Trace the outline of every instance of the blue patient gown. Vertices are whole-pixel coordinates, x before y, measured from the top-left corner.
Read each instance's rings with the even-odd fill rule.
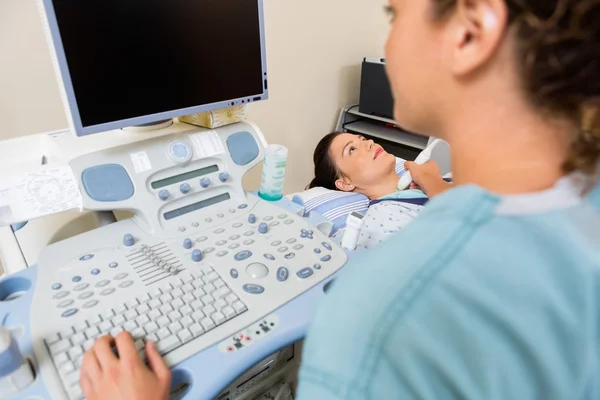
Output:
[[[527,399],[559,400],[570,399],[600,399],[600,185],[590,194],[582,195],[581,187],[572,176],[561,180],[554,188],[535,194],[499,197],[475,186],[459,186],[433,199],[413,223],[372,250],[356,255],[341,272],[321,305],[305,343],[298,395],[299,400],[428,399],[516,400]]]

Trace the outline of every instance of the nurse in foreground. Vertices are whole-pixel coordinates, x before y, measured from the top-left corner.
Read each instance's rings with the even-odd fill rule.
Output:
[[[396,105],[395,117],[405,129],[441,137],[451,144],[455,187],[435,197],[412,224],[373,250],[352,259],[337,279],[319,309],[305,345],[298,392],[299,400],[362,399],[600,399],[600,188],[598,184],[600,77],[600,3],[596,0],[391,0],[390,9],[394,22],[385,53]],[[121,358],[117,360],[110,348],[110,338],[100,339],[85,357],[80,381],[87,399],[167,399],[170,373],[150,343],[147,350],[151,370],[139,358],[127,333],[115,338]],[[417,184],[423,167],[408,165]]]

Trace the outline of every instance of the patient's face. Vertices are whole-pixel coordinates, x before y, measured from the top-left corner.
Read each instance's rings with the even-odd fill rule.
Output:
[[[377,183],[382,179],[387,177],[395,171],[396,160],[394,155],[388,153],[379,145],[361,136],[347,133],[345,133],[336,137],[333,141],[330,148],[331,156],[337,168],[351,184],[358,188],[367,188]],[[339,188],[345,190],[345,188]]]

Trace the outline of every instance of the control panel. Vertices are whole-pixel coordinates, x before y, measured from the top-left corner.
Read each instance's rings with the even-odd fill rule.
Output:
[[[285,325],[277,311],[331,276],[345,264],[348,256],[335,243],[300,216],[243,191],[242,176],[262,159],[264,147],[262,136],[251,124],[238,124],[211,131],[193,130],[184,134],[157,138],[80,157],[71,163],[81,188],[85,208],[93,210],[132,210],[135,216],[49,246],[41,252],[36,286],[32,297],[29,322],[37,364],[49,394],[56,399],[80,399],[79,372],[84,353],[100,335],[130,331],[142,355],[145,341],[153,339],[169,366],[174,366],[212,347],[223,357],[232,357],[257,347]]]

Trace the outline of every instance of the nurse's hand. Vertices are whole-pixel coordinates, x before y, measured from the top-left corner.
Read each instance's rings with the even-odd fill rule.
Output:
[[[435,161],[432,160],[420,165],[413,162],[406,162],[404,165],[405,169],[410,172],[413,180],[429,198],[433,198],[451,187],[451,184],[445,182],[441,176],[441,172],[439,167]]]
[[[148,342],[146,346],[146,353],[151,369],[144,364],[136,349],[132,338],[128,332],[122,332],[115,338],[109,335],[102,337],[95,342],[94,346],[85,353],[81,370],[80,385],[87,400],[163,400],[168,399],[171,381],[171,373],[158,352],[153,342]],[[120,357],[116,357],[111,347],[115,343]]]

